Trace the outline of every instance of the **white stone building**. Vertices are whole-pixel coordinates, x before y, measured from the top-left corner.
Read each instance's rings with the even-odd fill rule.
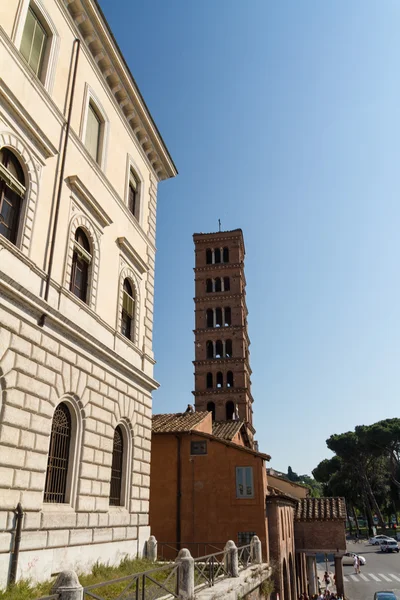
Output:
[[[125,554],[140,554],[150,531],[148,521],[152,392],[154,388],[152,342],[157,182],[176,176],[176,168],[95,0],[1,0],[0,6],[0,586],[6,585],[13,556],[16,505],[20,502],[24,511],[17,576],[42,580],[66,568],[87,569],[95,560],[117,562]],[[65,136],[72,91],[73,103],[69,135]],[[75,87],[72,81],[78,52]]]

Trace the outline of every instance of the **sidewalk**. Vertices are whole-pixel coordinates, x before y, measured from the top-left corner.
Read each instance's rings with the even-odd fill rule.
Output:
[[[326,585],[324,580],[325,568],[325,563],[317,563],[317,575],[319,579],[319,584],[321,587],[322,592],[324,593],[326,589]],[[334,582],[334,572],[330,571],[329,568],[329,564],[328,566],[328,572],[331,583],[328,586],[328,590],[336,594],[337,590],[336,591],[336,586]]]

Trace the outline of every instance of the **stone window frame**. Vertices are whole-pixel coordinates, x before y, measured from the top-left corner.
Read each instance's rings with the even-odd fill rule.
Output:
[[[94,310],[96,309],[97,293],[100,256],[99,239],[95,227],[85,214],[81,213],[74,216],[71,220],[69,228],[68,245],[64,281],[65,288],[69,291],[72,271],[72,266],[75,243],[75,233],[78,228],[82,228],[87,236],[91,245],[92,255],[92,259],[88,271],[88,285],[87,302],[84,302],[70,292],[77,301]]]
[[[47,47],[46,47],[43,70],[44,72],[42,78],[36,78],[42,83],[49,94],[51,94],[54,86],[56,65],[57,65],[60,43],[60,36],[51,17],[42,0],[22,0],[19,5],[16,19],[12,34],[12,39],[19,52],[20,50],[21,42],[29,7],[32,7],[41,24],[48,34]]]
[[[75,395],[67,394],[60,397],[54,405],[53,415],[58,405],[62,403],[66,404],[70,412],[71,420],[71,433],[68,468],[66,494],[66,503],[56,503],[42,502],[42,512],[52,512],[55,510],[71,509],[75,510],[78,497],[78,489],[80,464],[85,416],[83,406],[80,401]],[[51,419],[50,430],[52,425]]]
[[[131,487],[132,471],[133,449],[133,442],[134,434],[132,425],[129,419],[124,417],[117,420],[114,416],[113,418],[112,427],[114,432],[117,426],[121,428],[123,439],[124,448],[123,455],[123,471],[121,487],[121,505],[117,506],[109,505],[109,511],[111,512],[126,511],[131,512]],[[111,464],[110,466],[110,486],[111,484]],[[108,494],[109,497],[110,490]]]
[[[125,183],[125,204],[128,209],[129,213],[135,221],[143,230],[144,216],[144,200],[146,192],[146,187],[144,178],[138,165],[134,158],[128,153],[127,158],[126,174]],[[139,219],[137,219],[129,209],[129,187],[131,171],[133,171],[134,174],[139,183]]]
[[[0,132],[0,149],[4,147],[8,148],[14,152],[20,163],[24,173],[26,185],[26,191],[20,212],[17,237],[15,247],[22,251],[26,256],[30,256],[30,249],[39,188],[39,181],[38,170],[31,154],[26,145],[19,136],[12,132],[4,130]]]
[[[83,106],[79,137],[87,155],[104,173],[106,169],[107,159],[107,152],[109,136],[110,122],[100,100],[88,83],[85,83],[83,102]],[[91,103],[101,121],[100,141],[99,139],[100,151],[100,158],[98,162],[92,157],[86,147],[85,142],[87,121],[89,106]]]
[[[129,341],[139,348],[140,320],[140,283],[137,275],[132,268],[125,264],[124,263],[119,275],[119,282],[117,311],[116,330],[125,341]],[[129,280],[133,288],[135,301],[134,306],[134,313],[132,326],[133,328],[133,333],[131,330],[131,336],[129,339],[121,333],[123,297],[123,287],[125,279]]]

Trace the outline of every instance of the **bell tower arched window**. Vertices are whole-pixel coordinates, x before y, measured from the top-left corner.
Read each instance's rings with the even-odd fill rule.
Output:
[[[230,278],[228,277],[224,277],[224,291],[230,291]]]
[[[92,259],[89,241],[85,233],[82,228],[77,228],[75,235],[74,249],[73,252],[71,277],[70,284],[70,291],[84,302],[88,303],[88,284],[89,266]]]
[[[133,289],[129,279],[125,278],[123,286],[123,298],[121,318],[121,333],[130,340],[133,336],[133,328],[135,309],[135,299]]]
[[[216,379],[217,388],[219,388],[223,387],[223,373],[221,372],[217,372]]]
[[[228,401],[226,404],[226,420],[232,420],[235,410],[234,404],[232,401]]]
[[[207,405],[207,410],[208,412],[212,412],[212,420],[215,421],[215,406],[214,402],[208,402]]]
[[[221,278],[217,277],[215,281],[215,292],[221,292]]]
[[[207,388],[213,388],[213,374],[210,372],[208,372],[206,376],[206,384]]]
[[[213,256],[212,251],[211,249],[207,249],[206,252],[206,264],[212,264],[212,260]]]
[[[206,282],[206,293],[211,293],[213,290],[213,284],[212,279],[207,279]]]
[[[226,247],[224,247],[223,250],[223,261],[224,263],[228,263],[229,261],[229,249]]]
[[[213,309],[207,309],[206,314],[207,327],[213,327],[214,325],[214,314]]]
[[[216,343],[216,358],[222,358],[223,354],[223,344],[221,340],[218,340]]]
[[[206,342],[206,355],[208,359],[213,358],[214,356],[214,351],[213,342],[210,340]]]
[[[215,316],[216,314],[215,321],[215,326],[217,327],[221,327],[223,324],[222,309],[220,308],[216,308],[215,311]]]
[[[71,415],[68,407],[65,403],[61,403],[57,407],[54,413],[50,439],[48,460],[44,496],[44,502],[57,503],[66,503],[66,498],[69,464],[69,459],[71,439]]]
[[[234,383],[233,382],[233,373],[232,371],[228,371],[227,374],[227,387],[233,387]]]
[[[232,357],[232,340],[228,339],[230,340],[226,340],[225,355],[227,357]]]
[[[124,447],[122,430],[120,426],[117,426],[114,432],[112,460],[111,475],[111,481],[109,503],[113,506],[122,506],[122,489],[123,467],[123,457]]]
[[[229,307],[225,307],[224,312],[224,326],[230,326],[231,324],[231,308]]]
[[[15,244],[17,240],[18,230],[22,201],[26,192],[25,183],[25,179],[21,165],[15,155],[7,148],[0,149],[0,233],[11,242]]]
[[[214,260],[215,264],[217,264],[221,263],[221,250],[218,248],[217,247],[214,251]]]

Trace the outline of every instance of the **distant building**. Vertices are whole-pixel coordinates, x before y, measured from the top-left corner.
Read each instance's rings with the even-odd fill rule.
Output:
[[[141,553],[149,532],[150,451],[152,391],[158,386],[153,377],[154,358],[152,349],[156,208],[158,182],[177,175],[175,166],[108,26],[95,0],[17,0],[0,2],[0,460],[0,586],[5,586],[11,564],[15,567],[12,545],[16,523],[14,512],[19,502],[24,513],[17,577],[44,579],[66,568],[86,569],[96,561],[119,561],[124,555]],[[64,143],[72,94],[73,106],[66,153]]]

